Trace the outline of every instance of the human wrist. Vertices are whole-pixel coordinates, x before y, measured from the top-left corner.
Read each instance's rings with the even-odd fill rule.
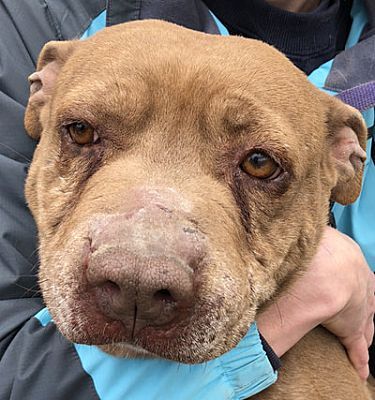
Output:
[[[304,307],[304,304],[298,301],[291,295],[284,295],[259,314],[257,318],[257,324],[259,331],[274,351],[278,357],[282,357],[286,352],[296,344],[299,340],[323,321],[329,313],[327,309],[318,305]]]

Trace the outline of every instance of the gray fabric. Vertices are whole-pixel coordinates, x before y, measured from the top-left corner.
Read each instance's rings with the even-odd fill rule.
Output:
[[[371,36],[355,46],[336,56],[330,74],[329,74],[325,83],[325,88],[336,91],[342,91],[375,79],[375,36]]]
[[[27,136],[23,126],[23,115],[29,92],[27,76],[34,71],[37,58],[42,46],[49,40],[69,39],[80,35],[105,6],[105,1],[93,0],[86,2],[51,0],[2,0],[0,4],[0,400],[34,399],[32,400],[51,399],[65,400],[69,398],[93,400],[98,398],[91,380],[83,370],[73,346],[64,339],[53,329],[42,329],[38,321],[31,317],[44,306],[38,288],[36,275],[38,266],[36,229],[24,198],[24,183],[27,171],[36,143]]]
[[[127,22],[139,19],[141,4],[141,0],[129,0],[119,1],[107,0],[107,5],[106,26],[110,26],[118,24],[123,22]]]
[[[0,313],[1,319],[0,328],[0,372],[3,366],[1,359],[2,355],[6,352],[10,343],[22,328],[26,321],[30,320],[30,314],[34,314],[43,307],[43,302],[41,298],[22,298],[18,299],[0,300]],[[0,373],[0,388],[2,381],[1,376],[4,376]],[[6,321],[6,323],[2,323],[2,321]]]
[[[0,300],[32,297],[38,294],[36,275],[37,271],[36,228],[26,205],[23,192],[25,177],[36,143],[27,136],[23,126],[23,116],[29,93],[27,76],[34,71],[37,58],[42,46],[49,40],[67,39],[75,37],[87,28],[92,19],[103,10],[106,2],[98,0],[80,3],[74,0],[67,1],[23,0],[5,0],[0,3],[0,275]],[[6,324],[3,313],[1,323]],[[36,311],[32,306],[31,313]]]
[[[368,21],[368,23],[362,35],[363,40],[375,34],[375,4],[374,0],[363,0],[367,11]]]
[[[23,125],[23,114],[28,95],[28,84],[26,78],[35,69],[35,61],[41,48],[45,41],[55,38],[54,33],[45,17],[45,8],[41,7],[38,1],[23,2],[8,0],[0,3],[0,157],[0,300],[1,308],[7,307],[11,308],[12,304],[8,301],[4,305],[3,300],[7,300],[28,297],[37,286],[36,273],[38,269],[33,266],[37,264],[36,249],[36,229],[32,218],[26,206],[23,193],[23,189],[28,163],[32,156],[35,144],[31,139],[27,137]],[[1,312],[1,325],[5,327],[8,323],[9,313]],[[35,312],[35,307],[31,307],[29,317]],[[21,315],[19,321],[25,320],[25,315]]]
[[[209,33],[218,34],[218,29],[207,7],[199,0],[163,0],[159,1],[151,0],[127,0],[125,1],[107,1],[108,5],[107,16],[107,26],[129,21],[143,19],[160,19],[181,25],[191,29],[202,31]]]
[[[38,320],[32,318],[26,322],[22,329],[15,335],[3,357],[0,364],[0,400],[42,400],[46,399],[61,400],[99,400],[92,381],[81,367],[80,361],[73,346],[64,339],[56,329],[55,324],[50,324],[45,327],[41,326]]]
[[[43,2],[47,8],[49,17],[50,23],[54,28],[56,36],[59,40],[65,40],[75,38],[80,38],[96,16],[106,9],[106,0],[89,0],[83,1],[71,0],[67,1],[55,0],[43,0]]]

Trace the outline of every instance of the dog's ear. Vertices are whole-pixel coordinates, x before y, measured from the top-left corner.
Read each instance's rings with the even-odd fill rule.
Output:
[[[363,170],[366,157],[365,147],[366,149],[367,129],[365,123],[359,111],[345,104],[337,99],[330,96],[327,122],[329,131],[328,139],[330,155],[333,160],[335,168],[335,179],[331,197],[332,200],[344,205],[354,202],[360,194]]]
[[[44,107],[53,93],[54,86],[60,70],[66,61],[79,43],[79,41],[65,41],[61,42],[55,41],[51,41],[44,46],[38,58],[37,69],[34,73],[29,76],[30,88],[30,94],[28,103],[25,114],[25,126],[28,133],[33,139],[39,139],[43,128],[41,116]]]

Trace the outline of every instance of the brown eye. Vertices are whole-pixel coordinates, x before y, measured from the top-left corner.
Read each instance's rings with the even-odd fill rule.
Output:
[[[242,162],[241,167],[243,171],[252,176],[259,179],[273,179],[279,176],[282,171],[279,165],[270,157],[266,154],[260,151],[256,151],[247,155],[246,159]]]
[[[84,122],[77,122],[69,125],[67,127],[68,132],[72,140],[76,143],[80,145],[88,145],[96,143],[100,139],[92,126]]]

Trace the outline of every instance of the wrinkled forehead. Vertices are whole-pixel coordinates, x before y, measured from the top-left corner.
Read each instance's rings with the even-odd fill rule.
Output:
[[[198,123],[202,126],[216,125],[215,135],[237,132],[255,132],[268,134],[269,139],[289,147],[301,147],[308,135],[310,142],[320,140],[317,125],[323,122],[324,116],[315,90],[295,67],[274,49],[257,41],[233,37],[222,37],[204,34],[172,26],[136,23],[109,29],[80,44],[64,67],[58,83],[59,112],[85,112],[96,117],[102,115],[107,119],[120,120],[124,118],[142,118],[153,114],[171,119],[172,114],[176,123]]]

